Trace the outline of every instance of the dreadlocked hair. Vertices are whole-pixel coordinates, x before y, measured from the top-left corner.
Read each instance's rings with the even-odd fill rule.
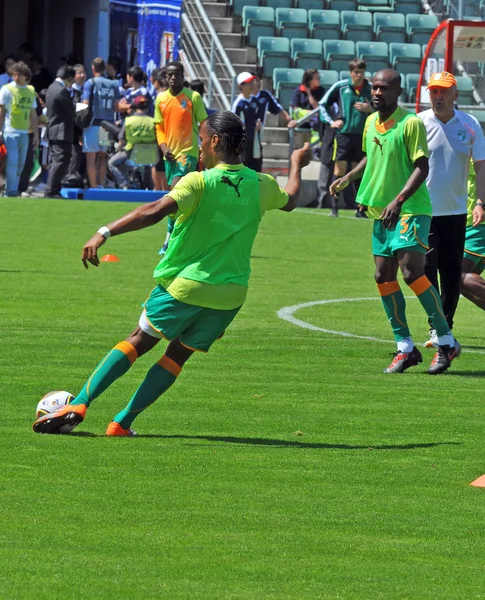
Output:
[[[216,149],[219,154],[224,155],[231,153],[239,155],[243,154],[245,150],[247,139],[247,135],[246,128],[241,119],[236,115],[229,111],[222,111],[210,115],[206,121],[208,129],[210,135],[217,135],[220,140]]]

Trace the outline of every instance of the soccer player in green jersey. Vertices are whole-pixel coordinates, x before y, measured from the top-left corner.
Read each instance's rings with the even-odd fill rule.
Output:
[[[421,352],[413,343],[407,322],[405,308],[405,299],[397,279],[399,268],[405,282],[417,296],[438,334],[439,347],[428,370],[428,374],[439,374],[448,369],[453,359],[460,355],[461,348],[449,330],[443,311],[439,295],[424,273],[424,261],[432,213],[430,196],[424,183],[428,173],[428,152],[426,131],[420,119],[398,106],[398,99],[401,92],[400,74],[392,69],[385,69],[375,74],[372,83],[372,94],[373,104],[377,112],[368,117],[363,134],[363,149],[366,156],[352,171],[332,184],[330,191],[335,195],[356,179],[362,178],[356,203],[368,206],[369,216],[375,218],[372,245],[375,264],[375,278],[385,311],[392,328],[397,344],[397,351],[386,373],[399,373],[422,362]]]
[[[465,246],[462,267],[461,292],[464,296],[483,310],[485,310],[485,280],[481,275],[485,268],[485,198],[477,197],[476,175],[474,161],[470,160],[470,166],[468,184],[468,197],[467,224],[465,238]],[[476,164],[480,167],[479,176],[483,179],[483,168],[480,162]],[[480,186],[482,191],[484,186]]]
[[[244,166],[241,157],[246,144],[246,130],[241,120],[230,111],[212,114],[201,128],[202,158],[208,171],[188,173],[164,198],[154,203],[143,205],[98,231],[83,248],[82,261],[87,269],[88,263],[99,266],[98,251],[108,237],[142,229],[160,222],[166,216],[174,214],[177,218],[169,248],[153,274],[158,284],[146,302],[139,324],[129,337],[115,346],[101,361],[71,404],[35,422],[32,429],[40,433],[56,433],[69,431],[83,420],[90,403],[130,368],[137,358],[155,347],[163,337],[170,340],[163,357],[153,365],[125,409],[116,415],[106,431],[107,436],[130,436],[133,420],[173,384],[185,363],[195,351],[207,352],[213,343],[221,337],[245,301],[250,271],[251,249],[262,217],[267,210],[278,209],[289,212],[295,208],[301,184],[300,169],[308,163],[308,144],[292,153],[288,183],[283,191],[271,175],[260,174]]]

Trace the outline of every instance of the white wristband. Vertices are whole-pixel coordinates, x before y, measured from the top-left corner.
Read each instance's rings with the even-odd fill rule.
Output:
[[[102,235],[106,238],[107,238],[111,237],[111,233],[109,229],[105,226],[103,226],[96,232]]]

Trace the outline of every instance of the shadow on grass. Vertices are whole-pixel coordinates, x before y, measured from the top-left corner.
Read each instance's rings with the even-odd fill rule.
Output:
[[[69,435],[71,437],[94,437],[98,438],[101,437],[105,437],[105,435],[103,434],[96,434],[91,432],[83,431],[73,431],[73,432],[64,435]],[[63,435],[65,434],[57,434],[59,435]]]
[[[459,376],[475,378],[481,378],[485,377],[485,371],[459,371],[453,370],[455,371],[448,371],[446,375],[447,376]]]
[[[138,438],[180,439],[193,440],[203,440],[207,441],[260,446],[268,446],[287,447],[307,449],[330,449],[353,450],[406,450],[430,448],[445,445],[463,445],[458,442],[446,442],[394,445],[354,445],[338,444],[310,443],[294,441],[272,439],[256,438],[250,438],[226,436],[194,436],[174,435],[149,434],[145,435],[137,435]]]

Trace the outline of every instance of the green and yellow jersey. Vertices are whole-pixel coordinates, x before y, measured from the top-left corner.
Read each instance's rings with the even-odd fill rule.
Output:
[[[422,122],[416,115],[398,107],[384,123],[380,122],[379,113],[374,113],[367,118],[362,139],[363,150],[367,156],[367,163],[358,192],[357,203],[369,206],[369,216],[378,219],[384,208],[398,196],[414,170],[414,162],[422,157],[429,157],[426,130]],[[415,193],[403,204],[402,215],[432,215],[431,198],[424,182]]]
[[[467,214],[467,227],[473,227],[473,211],[476,205],[477,200],[476,181],[476,174],[473,160],[470,160],[469,172],[468,179],[468,185],[467,183],[468,191]],[[485,225],[484,221],[477,226],[481,226]]]
[[[221,164],[207,171],[190,173],[181,179],[169,194],[178,206],[174,230],[166,253],[154,272],[154,277],[175,299],[188,304],[222,310],[230,310],[241,306],[246,299],[250,270],[250,258],[252,246],[262,217],[266,211],[284,207],[288,201],[288,194],[280,188],[275,179],[269,175],[257,173],[241,164],[235,165]]]

